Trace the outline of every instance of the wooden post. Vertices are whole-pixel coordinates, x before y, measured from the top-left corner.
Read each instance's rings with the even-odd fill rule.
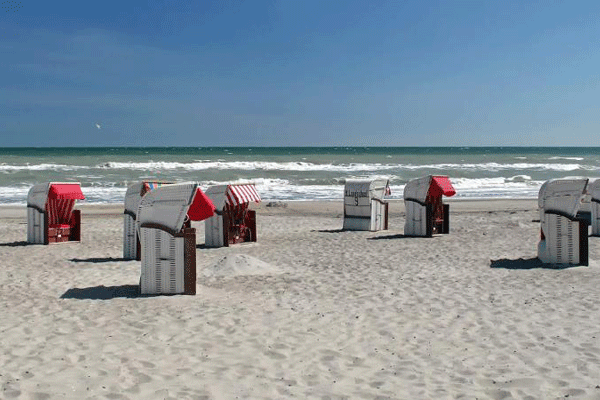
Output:
[[[223,246],[228,247],[229,245],[229,238],[230,228],[231,230],[230,222],[229,213],[225,212],[224,211],[222,217],[222,221],[223,227],[222,225],[223,231]]]
[[[248,224],[247,224],[251,233],[251,236],[250,241],[255,242],[257,241],[256,217],[256,212],[253,210],[248,210],[247,216]]]
[[[579,265],[589,266],[589,261],[588,254],[589,256],[588,237],[588,225],[586,221],[579,220]]]
[[[71,218],[71,230],[69,240],[72,241],[80,241],[81,239],[81,211],[79,210],[73,210]]]
[[[443,225],[442,232],[440,233],[447,234],[449,233],[449,204],[443,204]]]
[[[434,220],[433,222],[434,217],[433,212],[433,206],[431,203],[427,203],[426,206],[426,237],[432,237],[433,235],[433,228]]]
[[[197,277],[196,272],[196,232],[195,228],[183,228],[184,244],[184,294],[191,295],[196,295],[196,281]]]

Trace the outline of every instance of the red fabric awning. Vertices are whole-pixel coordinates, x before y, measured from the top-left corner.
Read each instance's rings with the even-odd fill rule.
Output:
[[[429,190],[429,195],[435,197],[443,195],[450,197],[456,194],[456,192],[447,176],[433,176],[431,184]]]
[[[52,184],[49,191],[48,196],[49,199],[68,199],[81,200],[86,199],[82,192],[79,184]]]
[[[188,211],[188,216],[191,220],[196,221],[200,221],[204,220],[213,216],[216,209],[210,198],[208,198],[200,188],[198,188],[193,201]]]
[[[248,203],[253,201],[254,202],[259,203],[261,200],[260,196],[256,190],[255,186],[253,185],[229,185],[227,190],[226,197],[226,201],[228,205],[233,206],[239,206],[237,205]]]

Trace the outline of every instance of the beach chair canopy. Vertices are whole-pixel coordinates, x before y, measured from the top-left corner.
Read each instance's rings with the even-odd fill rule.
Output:
[[[261,200],[260,196],[257,191],[254,184],[233,184],[229,185],[219,185],[208,188],[205,193],[212,201],[217,211],[222,212],[225,206],[234,207],[252,202],[259,203]]]
[[[140,203],[137,214],[139,225],[148,224],[154,225],[167,231],[176,232],[180,232],[187,219],[195,221],[203,220],[210,217],[214,214],[215,208],[211,201],[200,189],[196,183],[189,183],[187,184],[174,184],[161,186],[145,194]]]
[[[30,189],[28,194],[27,205],[35,207],[42,211],[45,210],[49,200],[74,200],[72,201],[85,199],[80,187],[80,183],[76,182],[48,182],[35,185]]]
[[[588,178],[565,178],[561,179],[553,179],[547,181],[541,186],[538,197],[538,207],[545,212],[554,212],[571,218],[575,218],[586,194],[586,190],[588,183]]]
[[[456,192],[447,176],[436,176],[430,175],[428,176],[414,179],[408,182],[405,186],[403,196],[405,200],[415,200],[422,203],[425,203],[428,196],[437,197],[442,195],[450,197],[456,194]]]
[[[344,191],[344,195],[345,203],[351,205],[355,205],[356,198],[365,198],[369,205],[371,200],[375,198],[381,200],[385,196],[390,194],[389,183],[389,179],[375,179],[371,180],[359,179],[348,179],[345,184]]]
[[[169,182],[146,181],[142,181],[128,186],[125,197],[125,213],[132,215],[135,219],[138,209],[139,205],[143,196],[148,192],[156,188],[166,184],[172,184]]]

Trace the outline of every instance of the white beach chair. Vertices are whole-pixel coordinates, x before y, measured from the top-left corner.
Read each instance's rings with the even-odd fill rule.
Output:
[[[586,193],[588,178],[567,178],[565,179],[554,179],[545,182],[540,189],[538,199],[538,205],[540,210],[541,232],[541,237],[538,247],[538,257],[543,263],[562,264],[588,265],[588,227],[587,222],[582,220],[577,217],[578,212]]]
[[[206,194],[212,201],[216,209],[214,216],[205,220],[205,245],[209,247],[221,247],[244,242],[256,242],[257,238],[256,221],[256,212],[249,209],[249,202],[259,203],[261,199],[253,184],[231,184],[225,185],[212,186],[206,190]]]
[[[343,230],[371,231],[388,230],[388,219],[389,203],[383,200],[384,196],[390,195],[389,180],[385,179],[363,180],[351,179],[346,181],[344,191],[344,211]]]
[[[593,183],[590,183],[589,187],[588,192],[591,196],[590,202],[591,214],[592,235],[600,236],[600,177],[599,179],[595,179]]]
[[[456,192],[447,176],[436,176],[430,175],[425,177],[413,179],[407,183],[404,189],[404,199],[406,216],[404,233],[408,236],[415,236],[430,237],[436,233],[445,234],[449,233],[449,205],[442,202],[442,196],[453,196]]]
[[[140,242],[137,231],[136,222],[138,208],[142,198],[146,193],[156,188],[169,183],[165,182],[160,182],[142,181],[129,186],[126,192],[124,204],[123,256],[124,259],[132,259],[141,260],[140,247]]]
[[[79,183],[69,182],[47,182],[35,185],[29,190],[27,204],[28,223],[27,238],[28,243],[44,244],[74,241],[80,241],[81,235],[81,218],[79,210],[73,210],[76,200],[85,199]]]
[[[138,208],[137,217],[141,247],[141,269],[140,290],[142,294],[196,294],[196,240],[195,229],[191,227],[190,220],[198,221],[210,217],[214,212],[214,207],[212,203],[199,188],[196,183],[190,184],[177,184],[161,186],[145,194]]]

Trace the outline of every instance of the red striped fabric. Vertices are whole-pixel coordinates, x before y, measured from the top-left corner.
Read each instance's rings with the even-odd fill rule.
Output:
[[[254,185],[229,185],[226,194],[226,203],[230,206],[234,207],[245,203],[254,202],[259,203],[261,199]]]
[[[75,199],[49,199],[46,206],[46,209],[48,213],[49,224],[55,225],[56,224],[69,224],[70,222],[71,214],[75,204]]]

